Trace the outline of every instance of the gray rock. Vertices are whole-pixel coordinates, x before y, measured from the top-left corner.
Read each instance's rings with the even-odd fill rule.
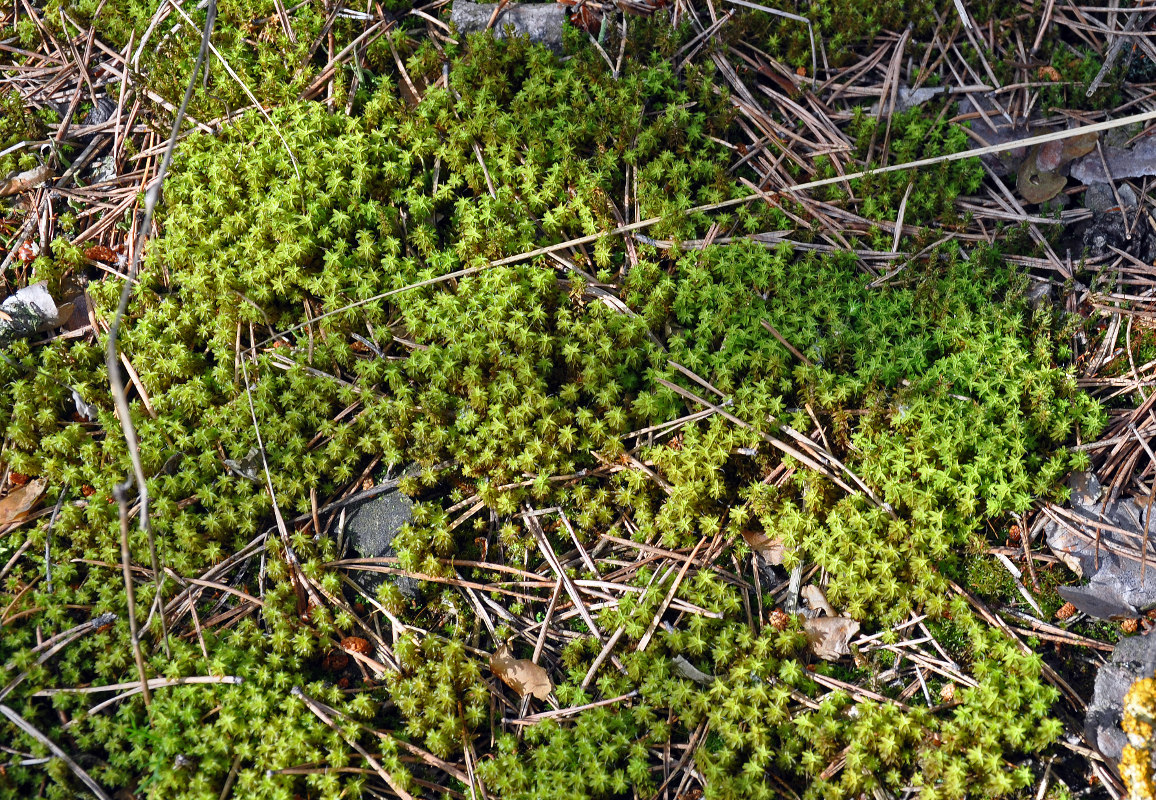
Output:
[[[1156,256],[1156,235],[1150,225],[1133,224],[1134,214],[1122,214],[1119,209],[1114,208],[1115,202],[1113,198],[1113,209],[1099,213],[1093,213],[1092,218],[1083,230],[1083,242],[1087,256],[1115,258],[1117,249],[1123,251],[1145,263],[1152,263]]]
[[[1085,730],[1088,739],[1104,756],[1117,761],[1127,740],[1120,726],[1124,696],[1135,680],[1156,675],[1156,636],[1135,636],[1124,639],[1116,646],[1109,662],[1100,668],[1096,678],[1093,698],[1087,712]]]
[[[1070,495],[1072,504],[1080,508],[1092,508],[1101,499],[1103,492],[1102,487],[1095,475],[1091,471],[1074,473],[1069,480]]]
[[[118,109],[118,104],[105,94],[97,99],[95,104],[92,108],[84,117],[80,124],[84,126],[90,126],[102,124],[112,118],[113,114]]]
[[[981,118],[973,119],[970,124],[972,130],[988,145],[1003,145],[1045,132],[1031,125],[1025,126],[1016,126],[1006,121],[995,103],[982,95],[969,93],[960,101],[959,108],[961,114],[970,114],[981,110],[987,114],[987,119]],[[981,157],[985,164],[997,174],[1003,176],[1015,173],[1019,165],[1028,154],[1028,148],[1021,147],[1003,152],[985,155]],[[970,146],[977,146],[980,142],[973,142]],[[1032,123],[1040,121],[1033,118]]]
[[[532,4],[509,3],[500,13],[492,27],[495,37],[504,39],[507,26],[511,26],[515,34],[528,36],[531,41],[542,44],[556,51],[562,51],[562,28],[566,13],[565,7],[558,3]],[[455,0],[451,13],[451,22],[464,34],[485,30],[498,4],[494,3],[475,3],[468,0]]]
[[[1113,192],[1112,186],[1106,183],[1096,183],[1088,186],[1084,196],[1084,204],[1086,208],[1098,213],[1102,213],[1116,208],[1121,204],[1126,208],[1135,208],[1137,204],[1136,194],[1128,184],[1124,183],[1117,188],[1117,192]],[[1117,203],[1116,196],[1118,192],[1121,203]]]
[[[46,288],[46,282],[42,281],[19,290],[14,294],[4,299],[0,306],[0,343],[6,343],[17,337],[27,337],[39,332],[50,330],[63,322],[57,305]]]
[[[406,495],[397,490],[393,490],[351,506],[345,510],[345,521],[344,536],[361,558],[395,557],[397,553],[393,545],[393,540],[402,527],[413,519],[413,503]],[[373,591],[386,579],[391,580],[408,599],[417,599],[420,594],[420,582],[413,578],[361,571],[354,571],[354,577],[366,591]]]
[[[949,87],[922,87],[915,89],[911,89],[905,86],[900,86],[895,99],[894,113],[901,113],[923,104],[949,91]],[[891,100],[889,96],[882,101],[882,112],[885,116],[890,110]],[[869,109],[868,113],[875,115],[880,112],[880,103],[875,103]]]
[[[1037,308],[1050,306],[1055,304],[1056,300],[1056,287],[1050,280],[1034,281],[1025,293],[1025,297],[1032,308]]]
[[[1117,181],[1128,178],[1136,178],[1156,174],[1156,137],[1143,138],[1130,148],[1103,146],[1103,162],[1098,152],[1093,152],[1072,163],[1071,176],[1085,184],[1107,183],[1110,178]],[[1108,167],[1108,175],[1104,170],[1104,162]]]
[[[92,163],[90,170],[90,182],[97,183],[108,181],[117,177],[116,160],[114,156],[110,155],[106,157],[95,159]]]
[[[1076,473],[1068,480],[1071,491],[1071,508],[1081,520],[1065,525],[1050,521],[1045,527],[1046,540],[1053,553],[1078,575],[1090,581],[1084,586],[1058,588],[1059,594],[1083,612],[1098,618],[1135,618],[1142,611],[1156,606],[1156,530],[1151,531],[1150,564],[1144,570],[1137,559],[1121,554],[1121,550],[1136,552],[1144,534],[1145,507],[1129,497],[1103,503],[1103,491],[1095,476],[1089,473]],[[1131,536],[1098,526],[1104,523],[1128,532]]]

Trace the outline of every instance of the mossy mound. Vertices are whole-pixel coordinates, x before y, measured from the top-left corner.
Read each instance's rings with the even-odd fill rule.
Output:
[[[93,758],[85,766],[101,784],[160,798],[215,798],[235,771],[234,797],[359,796],[367,778],[349,740],[363,743],[402,787],[417,793],[423,773],[397,739],[408,739],[444,759],[477,747],[476,774],[497,797],[617,797],[658,788],[663,745],[702,736],[698,765],[712,797],[773,798],[792,785],[808,797],[850,797],[877,787],[920,786],[924,798],[1002,795],[1027,785],[1032,773],[1006,760],[1049,744],[1060,732],[1038,661],[988,629],[949,588],[958,553],[990,518],[1021,510],[1079,461],[1063,446],[1098,432],[1103,417],[1056,359],[1057,316],[1024,303],[1021,281],[992,248],[965,254],[945,245],[884,288],[872,288],[853,257],[739,243],[686,252],[602,237],[578,259],[491,267],[492,260],[616,226],[624,195],[635,197],[638,217],[664,216],[656,234],[685,241],[716,221],[741,233],[778,229],[783,212],[747,205],[727,216],[683,213],[743,193],[726,173],[716,140],[730,123],[724,100],[692,66],[677,76],[660,56],[614,82],[588,53],[565,62],[525,44],[477,41],[415,108],[380,86],[356,118],[330,115],[319,105],[291,104],[272,115],[277,129],[250,114],[216,138],[190,137],[167,185],[162,224],[120,342],[136,373],[133,407],[162,558],[176,576],[194,577],[258,539],[267,547],[228,578],[262,604],[203,603],[203,627],[181,616],[167,657],[154,613],[144,642],[156,676],[232,675],[244,684],[159,688],[149,711],[132,698],[95,714],[86,695],[54,694],[68,727],[32,692],[133,680],[112,488],[130,469],[103,371],[104,342],[10,346],[0,367],[0,411],[11,469],[47,480],[50,499],[66,493],[52,532],[52,588],[26,558],[9,575],[0,663],[29,668],[38,635],[108,610],[121,615],[113,629],[78,640],[5,701],[54,738],[67,737]],[[953,706],[932,710],[863,700],[819,680],[850,676],[845,666],[809,665],[799,626],[752,628],[737,585],[706,569],[679,586],[677,599],[698,611],[636,653],[671,584],[643,567],[625,582],[635,591],[595,615],[601,632],[621,630],[622,672],[607,668],[582,688],[601,646],[588,629],[551,666],[564,707],[634,693],[628,706],[595,708],[504,735],[489,714],[487,677],[475,646],[495,649],[458,591],[431,582],[419,606],[386,584],[370,604],[430,633],[398,632],[396,671],[381,686],[331,686],[322,659],[338,638],[358,631],[332,539],[311,530],[312,510],[360,476],[372,462],[423,467],[404,489],[420,498],[413,523],[396,538],[400,567],[444,580],[488,574],[448,564],[449,557],[526,567],[533,541],[518,516],[524,506],[561,508],[588,545],[629,513],[631,539],[667,548],[691,548],[707,536],[744,557],[741,531],[754,527],[782,538],[794,561],[826,569],[831,602],[877,631],[919,610],[946,632],[968,681]],[[813,429],[812,415],[826,422],[847,468],[878,495],[876,504],[783,454],[766,439]],[[660,436],[632,454],[661,476],[665,489],[639,469],[608,470],[639,440],[627,434],[700,410],[670,386],[708,393],[670,362],[691,370],[725,396],[726,412],[683,425],[677,442]],[[291,536],[279,543],[262,469],[256,482],[229,466],[260,448]],[[493,511],[499,530],[482,553],[488,518],[456,525],[446,507],[476,497]],[[0,798],[26,797],[41,785],[40,767],[11,767],[0,779]],[[289,694],[292,686],[350,716],[331,729]],[[97,322],[110,318],[120,286],[110,280],[90,286]],[[73,776],[54,763],[45,796],[73,797]],[[51,279],[83,266],[78,252],[57,246]],[[73,389],[100,410],[97,423],[72,421]],[[716,679],[703,687],[675,668],[679,655]],[[599,283],[617,283],[630,314],[601,300]],[[762,325],[765,320],[804,354],[802,364]],[[144,534],[132,534],[136,563],[148,563]],[[48,539],[46,519],[31,532],[36,553]],[[155,601],[148,582],[136,589],[140,610]],[[875,653],[855,669],[875,670],[891,656]],[[0,543],[0,556],[22,543],[24,530]],[[567,531],[549,531],[560,550],[570,547]],[[302,575],[322,596],[305,601]],[[780,466],[789,480],[763,483]]]

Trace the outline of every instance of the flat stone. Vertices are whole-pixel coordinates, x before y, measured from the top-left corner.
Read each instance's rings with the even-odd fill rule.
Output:
[[[1148,176],[1156,174],[1156,138],[1148,137],[1139,141],[1130,148],[1108,146],[1102,147],[1103,157],[1097,152],[1093,152],[1074,162],[1071,169],[1072,177],[1087,185]],[[1103,171],[1106,163],[1109,172]]]
[[[1156,258],[1156,236],[1150,225],[1132,224],[1132,215],[1122,213],[1113,200],[1113,206],[1106,211],[1093,214],[1091,219],[1084,228],[1082,237],[1086,255],[1092,257],[1105,257],[1114,258],[1117,250],[1123,251],[1145,263],[1152,263]]]
[[[1133,682],[1140,678],[1151,677],[1156,673],[1156,637],[1142,635],[1125,638],[1115,648],[1109,662],[1100,668],[1096,678],[1093,698],[1086,715],[1085,732],[1090,742],[1105,756],[1117,761],[1127,740],[1120,727],[1124,697]]]
[[[1121,204],[1126,208],[1135,208],[1137,204],[1136,194],[1128,184],[1124,183],[1118,186],[1115,193],[1112,186],[1106,183],[1096,183],[1088,186],[1084,196],[1084,204],[1086,208],[1098,213],[1102,213],[1118,208]],[[1118,204],[1116,197],[1118,193],[1120,201]]]
[[[360,557],[369,558],[396,557],[397,553],[392,543],[400,529],[413,519],[413,502],[401,491],[393,490],[348,507],[345,511],[345,537]],[[353,576],[362,587],[368,591],[374,590],[386,580],[393,582],[408,599],[417,599],[420,595],[420,582],[413,578],[373,572],[354,571]]]
[[[1005,121],[999,112],[995,103],[981,95],[966,94],[959,104],[960,114],[972,113],[983,110],[988,117],[975,119],[970,122],[971,129],[985,142],[990,145],[1002,145],[1045,132],[1032,126],[1015,126]],[[1028,148],[1020,147],[1007,151],[987,154],[981,157],[985,164],[997,174],[1003,176],[1015,173],[1028,154]],[[1031,122],[1039,122],[1038,117]]]
[[[1085,586],[1058,588],[1059,594],[1083,612],[1098,618],[1135,618],[1143,611],[1156,606],[1156,530],[1151,531],[1150,564],[1143,569],[1137,559],[1121,554],[1122,549],[1137,551],[1144,535],[1146,507],[1129,497],[1104,503],[1103,490],[1095,476],[1088,473],[1076,473],[1068,480],[1071,491],[1071,509],[1081,520],[1064,525],[1051,521],[1045,527],[1045,537],[1050,548],[1076,575],[1089,580]],[[1104,524],[1120,530],[1106,529]]]
[[[526,35],[533,42],[542,44],[556,51],[562,51],[562,31],[567,9],[559,3],[531,4],[510,3],[499,13],[491,29],[496,38],[505,38],[507,25],[511,27],[516,35]],[[495,3],[475,3],[468,0],[455,0],[451,12],[451,21],[461,33],[468,34],[485,30],[499,4]]]
[[[47,289],[47,282],[41,281],[19,290],[14,294],[4,299],[0,306],[0,343],[6,343],[15,337],[25,337],[52,329],[62,323],[57,305]]]
[[[1034,282],[1028,289],[1025,294],[1025,298],[1032,308],[1048,307],[1054,305],[1056,301],[1056,286],[1049,280]]]

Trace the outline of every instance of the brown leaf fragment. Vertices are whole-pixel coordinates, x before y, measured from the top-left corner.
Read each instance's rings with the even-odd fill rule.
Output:
[[[743,529],[741,534],[746,543],[772,566],[778,566],[782,565],[785,552],[785,546],[783,540],[779,538],[772,538],[759,531]]]
[[[40,254],[40,248],[39,244],[30,240],[22,244],[17,252],[16,258],[26,265],[33,261]]]
[[[837,616],[833,609],[828,603],[823,592],[819,587],[812,584],[809,584],[801,589],[800,593],[802,597],[808,604],[813,609],[824,612],[828,617],[833,617]]]
[[[490,666],[493,673],[520,696],[531,695],[541,701],[547,700],[554,688],[552,682],[544,669],[530,660],[514,658],[508,643],[503,643],[490,658]]]
[[[850,654],[849,641],[860,629],[859,623],[851,618],[843,617],[817,617],[804,619],[804,628],[813,653],[820,658],[830,661],[836,661],[842,656]]]
[[[41,479],[34,479],[14,489],[0,501],[0,525],[7,525],[24,519],[46,490],[47,482]]]

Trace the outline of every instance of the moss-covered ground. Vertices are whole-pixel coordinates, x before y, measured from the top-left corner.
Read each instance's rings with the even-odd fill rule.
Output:
[[[16,280],[86,287],[97,335],[7,344],[0,367],[1,458],[10,493],[27,478],[45,482],[44,512],[0,534],[0,567],[25,545],[0,588],[0,702],[67,750],[110,796],[169,798],[417,797],[590,798],[673,796],[688,762],[709,798],[1029,797],[1040,783],[1039,760],[1064,730],[1040,652],[1026,651],[978,615],[967,595],[1018,603],[1015,583],[986,552],[1036,500],[1063,497],[1062,478],[1088,461],[1068,445],[1098,436],[1106,411],[1076,387],[1068,344],[1076,321],[1026,300],[1027,276],[1005,258],[1026,236],[977,246],[941,236],[964,225],[953,204],[984,179],[976,160],[860,180],[817,196],[836,204],[854,192],[866,219],[889,221],[904,204],[905,222],[928,232],[906,242],[912,257],[882,286],[852,252],[741,240],[747,234],[794,229],[805,205],[753,203],[701,210],[747,194],[727,144],[737,123],[728,92],[708,57],[673,67],[692,30],[671,27],[667,13],[632,21],[622,76],[572,30],[564,58],[529,43],[475,37],[442,44],[398,31],[368,49],[353,93],[343,70],[333,104],[295,99],[317,76],[317,58],[298,64],[326,27],[322,9],[294,17],[296,44],[277,27],[276,8],[221,5],[219,48],[271,109],[181,141],[119,342],[151,501],[149,519],[165,575],[158,598],[139,507],[115,501],[131,465],[103,358],[122,280],[97,276],[85,248],[61,237]],[[418,600],[388,581],[366,593],[341,563],[333,500],[399,475],[416,508],[386,568],[424,577]],[[798,616],[771,623],[796,565],[874,642],[831,664],[812,655]],[[848,123],[852,150],[864,160],[886,135],[893,163],[960,151],[969,145],[940,105],[899,115],[883,131],[868,113]],[[0,798],[71,798],[84,791],[73,770],[20,729],[3,723]],[[121,569],[120,528],[127,509],[146,672],[155,679],[229,675],[240,682],[159,686],[146,705],[139,694]],[[506,640],[547,667],[560,713],[536,700],[527,708],[492,675],[486,656]],[[150,52],[139,67],[162,97],[180,98],[198,40],[191,28]],[[892,3],[848,25],[849,4],[821,2],[813,15],[829,47],[897,25],[911,9]],[[67,9],[120,49],[143,31],[154,9],[113,2]],[[245,106],[249,100],[215,68],[189,110],[202,120]],[[794,67],[811,64],[805,29],[743,18]],[[897,644],[922,637],[915,617],[944,649],[914,683]],[[656,216],[648,229],[502,265],[493,262]],[[43,661],[43,641],[105,611],[118,618]],[[562,553],[589,606],[585,620],[542,554]],[[782,541],[785,563],[760,575],[750,545],[761,534]],[[6,105],[0,145],[32,134],[33,117]],[[115,686],[128,695],[102,709],[81,688]],[[370,661],[342,659],[349,636],[373,643]],[[1058,610],[1056,570],[1043,568],[1046,612]],[[891,233],[874,232],[862,245],[890,250]],[[40,34],[25,21],[15,32],[27,48]],[[799,245],[821,243],[818,226],[799,235]],[[727,244],[688,245],[724,231]],[[715,679],[696,683],[684,662]],[[74,392],[96,411],[81,417]]]

